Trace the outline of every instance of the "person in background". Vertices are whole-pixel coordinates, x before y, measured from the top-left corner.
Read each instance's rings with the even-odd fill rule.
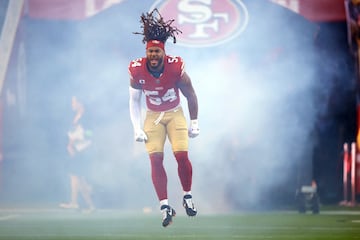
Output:
[[[355,65],[357,81],[359,82],[360,80],[360,25],[360,0],[345,0],[345,8],[347,24],[348,37],[348,41],[351,52],[355,60]]]
[[[188,216],[194,216],[198,213],[194,205],[191,191],[192,183],[192,165],[188,156],[188,137],[195,137],[199,134],[198,119],[198,101],[190,78],[185,70],[185,65],[181,57],[167,55],[164,49],[164,45],[167,39],[172,37],[176,43],[175,33],[181,32],[176,28],[171,26],[172,20],[165,22],[156,8],[151,12],[146,14],[142,14],[141,18],[143,33],[134,33],[144,35],[143,41],[146,45],[146,57],[139,58],[130,62],[128,69],[130,76],[129,99],[130,116],[134,130],[135,140],[139,142],[145,142],[146,149],[149,155],[151,166],[151,175],[153,184],[160,203],[160,209],[162,213],[162,226],[165,227],[172,223],[172,218],[177,214],[169,204],[167,189],[167,175],[163,165],[164,155],[164,146],[167,136],[172,146],[172,150],[178,165],[178,174],[183,190],[183,196],[182,203]],[[187,100],[190,119],[190,127],[188,130],[186,119],[180,103],[180,91]],[[141,122],[141,98],[143,92],[145,96],[147,108],[146,117],[144,123]],[[158,17],[154,16],[157,12]]]
[[[83,116],[85,111],[83,103],[75,96],[73,96],[71,101],[72,109],[75,113],[72,123],[72,127],[68,133],[68,142],[67,149],[70,159],[69,166],[69,171],[71,192],[70,203],[61,203],[59,207],[67,209],[80,209],[79,200],[79,194],[83,197],[84,201],[87,206],[86,212],[91,212],[95,210],[95,207],[91,196],[92,194],[92,186],[88,182],[88,178],[90,167],[92,162],[93,154],[92,148],[93,148],[92,136],[92,132],[84,128],[83,121]]]

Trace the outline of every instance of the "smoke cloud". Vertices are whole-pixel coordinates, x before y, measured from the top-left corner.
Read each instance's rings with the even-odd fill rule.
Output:
[[[325,85],[318,79],[316,51],[314,47],[315,26],[300,16],[272,3],[253,1],[244,1],[249,11],[249,24],[245,32],[232,41],[220,46],[203,48],[188,48],[167,42],[167,53],[182,56],[198,96],[199,108],[200,137],[190,140],[189,154],[194,168],[193,185],[193,194],[199,209],[205,212],[213,212],[250,209],[261,209],[292,203],[298,184],[309,184],[312,179],[312,155],[316,140],[314,130],[317,119],[323,109],[332,83]],[[157,199],[151,182],[149,161],[143,144],[133,142],[133,132],[128,111],[128,89],[129,81],[127,66],[130,60],[143,56],[145,52],[140,36],[131,33],[140,29],[139,16],[150,8],[141,1],[125,1],[96,16],[82,21],[66,21],[25,19],[23,25],[26,43],[28,82],[26,113],[21,116],[9,108],[7,122],[8,129],[6,144],[10,159],[5,159],[3,171],[3,190],[7,193],[2,201],[25,203],[45,203],[53,206],[69,199],[69,181],[66,168],[66,135],[72,119],[71,97],[74,93],[85,100],[86,113],[90,119],[97,145],[97,152],[92,170],[95,203],[101,208],[116,207],[134,209],[145,207],[157,208]],[[164,162],[168,171],[170,203],[176,208],[181,208],[181,188],[177,175],[176,164],[168,142]],[[187,114],[186,100],[182,99],[184,109]]]

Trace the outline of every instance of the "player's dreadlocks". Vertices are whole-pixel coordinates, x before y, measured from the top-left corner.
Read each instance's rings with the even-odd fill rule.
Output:
[[[144,37],[142,41],[144,43],[150,40],[157,40],[162,42],[165,43],[168,38],[171,37],[173,38],[173,43],[176,43],[176,38],[175,34],[183,33],[177,28],[170,25],[174,22],[174,19],[166,21],[164,21],[163,17],[162,17],[157,8],[156,8],[149,13],[144,14],[144,12],[141,16],[141,20],[140,21],[142,24],[141,28],[143,29],[143,32],[134,32],[134,34],[139,34],[144,35]],[[157,13],[158,17],[154,16],[155,13]]]

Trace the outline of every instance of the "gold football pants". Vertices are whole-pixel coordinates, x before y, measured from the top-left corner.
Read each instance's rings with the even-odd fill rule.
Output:
[[[144,130],[148,138],[146,142],[146,149],[149,154],[157,152],[164,152],[164,146],[167,136],[171,144],[173,152],[184,151],[188,151],[188,131],[186,119],[184,115],[183,111],[181,107],[177,108],[177,109],[165,112],[159,112],[147,111],[145,120],[144,125]]]

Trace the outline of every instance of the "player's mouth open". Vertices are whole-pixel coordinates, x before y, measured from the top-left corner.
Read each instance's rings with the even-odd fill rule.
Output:
[[[154,66],[158,65],[159,60],[155,59],[151,59],[150,62],[151,65]]]

